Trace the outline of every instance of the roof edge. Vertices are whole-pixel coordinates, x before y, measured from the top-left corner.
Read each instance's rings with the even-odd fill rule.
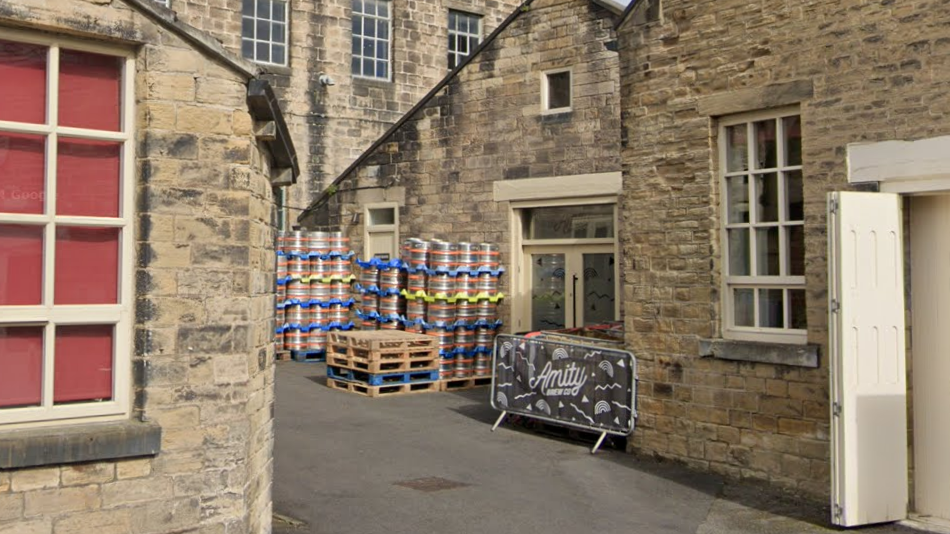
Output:
[[[592,0],[592,2],[606,9],[616,15],[621,16],[625,13],[627,6],[618,2],[617,0]]]
[[[631,0],[631,1],[621,15],[619,20],[616,24],[614,28],[615,31],[620,29],[624,25],[634,12],[639,10],[640,6],[645,4],[649,4],[650,2],[642,0]]]
[[[153,0],[121,0],[124,2],[190,43],[198,49],[217,58],[226,66],[249,80],[257,77],[264,71],[261,67],[234,54],[226,49],[208,33],[178,19],[176,12],[169,8],[159,5]]]
[[[497,39],[499,35],[523,13],[528,11],[534,0],[524,0],[475,50],[450,72],[384,133],[335,179],[324,189],[320,196],[309,205],[297,218],[298,222],[321,206],[333,193],[337,187],[341,183],[374,152],[381,146],[413,116],[443,89],[470,63],[486,48]],[[140,2],[144,0],[125,0]]]

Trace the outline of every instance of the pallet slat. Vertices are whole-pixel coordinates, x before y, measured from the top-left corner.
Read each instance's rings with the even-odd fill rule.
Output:
[[[327,364],[343,368],[375,374],[431,370],[439,370],[439,358],[437,354],[428,354],[408,355],[402,358],[389,358],[381,360],[374,360],[349,356],[330,352],[327,358]]]
[[[350,392],[369,397],[376,397],[405,394],[410,394],[430,392],[435,392],[439,391],[438,382],[422,382],[394,385],[374,386],[370,386],[358,383],[335,379],[327,377],[327,386],[333,389]]]
[[[454,390],[463,390],[478,387],[490,386],[492,381],[492,376],[483,376],[481,377],[476,377],[449,379],[443,379],[439,381],[439,390],[443,392]]]
[[[346,369],[330,365],[327,365],[327,374],[328,378],[360,383],[370,386],[379,386],[405,384],[423,382],[431,382],[438,379],[438,370],[432,370],[414,371],[399,373],[372,374],[364,372]]]
[[[402,352],[417,349],[429,349],[438,347],[438,341],[435,337],[426,335],[393,330],[380,330],[376,331],[349,331],[345,332],[337,331],[328,333],[328,344],[336,346],[343,346],[376,353],[385,352]]]

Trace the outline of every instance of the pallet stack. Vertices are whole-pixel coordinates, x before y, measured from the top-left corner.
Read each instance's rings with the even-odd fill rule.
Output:
[[[397,331],[378,330],[380,331],[330,332],[328,338],[327,361],[327,387],[371,397],[439,391],[439,355],[435,339],[429,336]]]

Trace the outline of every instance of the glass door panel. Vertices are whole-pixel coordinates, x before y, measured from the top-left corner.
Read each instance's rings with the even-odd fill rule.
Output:
[[[531,279],[531,331],[561,329],[565,328],[569,318],[565,306],[567,291],[566,283],[565,254],[559,253],[550,254],[529,254]]]
[[[614,253],[590,253],[582,255],[583,269],[581,279],[583,283],[580,297],[582,305],[578,311],[580,316],[578,322],[585,326],[604,323],[615,320],[616,299],[615,268]]]

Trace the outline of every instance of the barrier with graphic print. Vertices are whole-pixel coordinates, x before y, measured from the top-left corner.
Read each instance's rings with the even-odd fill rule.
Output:
[[[634,429],[636,418],[636,360],[630,352],[588,344],[549,340],[542,336],[533,338],[509,335],[498,335],[495,342],[493,364],[492,407],[503,412],[494,428],[510,413],[517,414],[601,433],[601,442],[606,434],[629,435]]]

